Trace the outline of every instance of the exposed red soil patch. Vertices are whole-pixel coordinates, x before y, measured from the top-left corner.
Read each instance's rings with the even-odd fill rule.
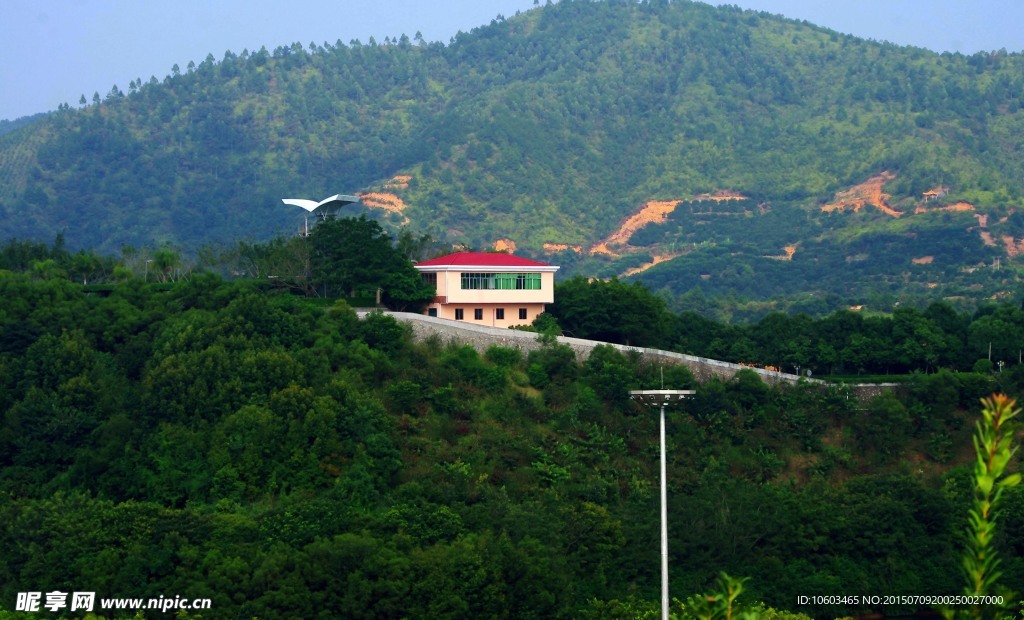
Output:
[[[384,188],[393,190],[398,189],[407,189],[412,177],[411,175],[396,175],[391,179],[384,183]]]
[[[656,265],[673,259],[681,255],[683,253],[668,253],[670,254],[657,255],[653,256],[652,262],[646,263],[638,267],[630,269],[623,273],[621,277],[625,277],[638,274]]]
[[[658,201],[654,200],[643,204],[639,211],[628,217],[622,222],[618,229],[606,238],[594,244],[588,251],[591,255],[602,254],[613,256],[618,256],[617,249],[628,245],[630,239],[634,233],[648,224],[655,223],[664,223],[668,217],[683,200]],[[747,197],[733,190],[724,189],[709,193],[700,194],[690,199],[695,202],[708,201],[718,202],[736,200],[747,200]],[[552,251],[558,251],[571,247],[576,251],[577,246],[565,246],[561,244],[545,244],[545,250]],[[718,213],[708,212],[708,215],[744,215],[736,213]]]
[[[650,223],[662,223],[666,221],[668,215],[672,213],[681,200],[671,201],[649,201],[636,213],[626,219],[614,233],[590,249],[591,254],[603,254],[614,255],[614,252],[609,249],[608,245],[615,245],[622,246],[627,245],[631,236],[642,227]]]
[[[516,244],[513,240],[509,239],[500,239],[495,241],[493,246],[495,251],[506,252],[513,255],[516,250]]]
[[[369,193],[359,194],[362,204],[370,208],[376,208],[400,215],[401,216],[407,205],[395,194],[378,192],[371,192]],[[408,223],[408,218],[403,216],[403,223]]]
[[[890,195],[882,191],[883,184],[895,178],[895,174],[885,171],[843,192],[838,192],[832,202],[821,207],[822,212],[845,211],[849,209],[856,212],[867,206],[872,206],[886,214],[897,218],[902,216],[903,212],[891,208],[888,203]]]
[[[785,254],[773,256],[766,256],[766,258],[785,261],[791,261],[794,254],[797,248],[797,245],[788,245],[783,248]]]
[[[397,195],[390,193],[372,192],[359,195],[362,203],[367,206],[373,208],[378,208],[400,214],[403,212],[406,207],[405,203]]]
[[[1024,239],[1017,241],[1010,235],[1003,235],[1001,238],[1006,248],[1007,254],[1010,258],[1014,258],[1024,254]]]
[[[564,251],[570,249],[577,253],[582,253],[582,246],[577,245],[550,243],[544,243],[542,247],[545,252],[550,253],[554,253]]]
[[[925,256],[918,258],[913,258],[912,261],[913,264],[931,264],[934,260],[934,256]]]

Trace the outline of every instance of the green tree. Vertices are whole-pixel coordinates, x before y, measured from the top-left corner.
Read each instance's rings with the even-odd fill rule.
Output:
[[[893,325],[892,336],[896,359],[900,365],[908,369],[923,368],[927,370],[934,368],[942,361],[951,359],[954,347],[950,346],[948,337],[929,319],[913,308],[899,308],[893,314]]]
[[[603,400],[613,403],[621,403],[627,401],[629,388],[636,388],[636,378],[632,365],[628,359],[613,347],[609,345],[599,345],[592,350],[589,357],[584,364],[585,374],[594,390]]]
[[[153,273],[161,282],[166,282],[175,280],[177,275],[176,271],[181,263],[180,254],[172,248],[168,247],[162,247],[154,252],[152,260],[146,262]]]
[[[653,346],[663,343],[670,327],[670,316],[662,299],[654,295],[641,283],[626,284],[613,277],[610,281],[590,281],[582,277],[575,277],[555,287],[554,304],[546,309],[552,314],[566,335],[621,344],[641,346]]]
[[[1024,342],[1024,311],[1014,307],[1004,305],[997,308],[990,314],[986,314],[971,322],[968,328],[968,349],[975,359],[988,357],[991,350],[991,359],[995,362],[1000,360],[1007,361],[1018,358],[1021,347]]]
[[[318,224],[310,235],[313,258],[312,272],[316,291],[325,296],[345,294],[353,297],[356,293],[375,295],[378,290],[397,307],[404,308],[429,301],[435,293],[422,280],[410,261],[395,248],[390,237],[376,221],[361,216],[357,218],[330,218]]]

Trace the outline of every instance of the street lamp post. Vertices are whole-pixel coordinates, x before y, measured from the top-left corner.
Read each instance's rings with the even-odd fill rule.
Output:
[[[662,390],[630,390],[630,397],[636,402],[643,405],[653,407],[657,405],[660,409],[660,491],[661,533],[661,574],[662,620],[668,620],[669,616],[668,542],[667,513],[666,437],[665,424],[665,406],[677,403],[695,394],[694,390]]]

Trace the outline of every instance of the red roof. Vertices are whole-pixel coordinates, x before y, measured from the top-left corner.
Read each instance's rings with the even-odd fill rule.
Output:
[[[504,253],[476,252],[458,252],[444,256],[422,261],[414,266],[419,267],[432,266],[485,267],[551,267],[551,265]]]

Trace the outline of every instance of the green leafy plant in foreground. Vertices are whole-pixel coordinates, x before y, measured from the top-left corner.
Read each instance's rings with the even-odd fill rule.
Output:
[[[675,601],[681,608],[681,613],[673,613],[670,617],[676,620],[808,620],[811,618],[804,614],[777,610],[766,606],[760,602],[749,605],[742,605],[736,601],[743,592],[743,585],[749,578],[734,578],[722,571],[719,576],[717,589],[713,592],[689,597],[685,602]]]
[[[964,594],[975,596],[1001,595],[1004,605],[973,605],[963,609],[946,608],[941,611],[945,618],[993,618],[1007,614],[1014,599],[1014,594],[998,584],[1001,573],[999,569],[1000,561],[993,545],[998,511],[1004,490],[1018,485],[1021,480],[1021,473],[1006,474],[1007,467],[1017,449],[1013,444],[1015,425],[1011,422],[1020,412],[1015,400],[1003,394],[996,394],[982,400],[982,418],[977,422],[974,438],[976,457],[973,475],[974,496],[970,514],[963,560],[967,581]]]
[[[761,616],[753,612],[742,612],[736,602],[743,589],[743,583],[749,578],[733,578],[723,571],[719,577],[717,591],[707,594],[690,596],[682,605],[683,612],[680,618],[693,618],[699,620],[732,620],[737,617],[743,620],[755,620]]]

